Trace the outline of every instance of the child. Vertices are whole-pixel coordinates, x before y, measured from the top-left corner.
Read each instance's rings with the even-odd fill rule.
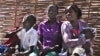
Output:
[[[36,17],[34,15],[28,14],[30,15],[27,15],[24,17],[22,23],[23,21],[23,29],[17,33],[18,36],[20,40],[20,48],[19,52],[18,52],[13,55],[19,56],[23,56],[26,55],[24,56],[31,55],[36,56],[38,55],[34,52],[34,48],[37,46],[38,36],[38,35],[36,31],[33,26],[34,26],[34,25],[36,22]]]
[[[69,6],[68,10],[69,9],[66,13],[67,15],[67,20],[69,21],[65,21],[63,24],[62,22],[61,31],[63,39],[63,48],[68,51],[68,56],[70,56],[74,48],[81,45],[85,42],[85,36],[80,36],[80,32],[82,31],[84,27],[87,27],[87,23],[81,20],[82,12],[76,4],[72,4],[71,6]]]
[[[60,29],[61,25],[61,22],[57,21],[57,17],[56,19],[58,13],[58,9],[57,5],[52,4],[52,6],[51,4],[48,8],[48,20],[44,21],[40,23],[38,28],[38,32],[40,36],[40,41],[41,39],[42,46],[41,51],[42,49],[41,53],[42,52],[41,56],[46,56],[44,55],[49,56],[57,56],[57,55],[60,51],[60,50],[62,43],[61,33]]]

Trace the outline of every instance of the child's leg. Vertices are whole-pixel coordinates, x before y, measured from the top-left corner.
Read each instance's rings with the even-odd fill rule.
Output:
[[[35,51],[28,55],[31,56],[39,56],[39,49],[36,47],[35,46],[34,50]]]

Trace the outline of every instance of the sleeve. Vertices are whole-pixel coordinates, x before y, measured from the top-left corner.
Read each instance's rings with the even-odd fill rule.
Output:
[[[70,30],[68,25],[66,24],[62,24],[61,28],[62,38],[63,36],[63,41],[65,45],[65,46],[69,47],[73,47],[78,45],[77,44],[79,40],[80,39],[72,39],[68,38],[71,36],[68,35],[70,31],[68,30]],[[67,26],[68,26],[68,27],[67,28]]]
[[[20,40],[22,36],[22,30],[18,32],[17,35]]]
[[[63,40],[66,44],[68,37],[68,33],[65,32],[66,26],[67,25],[63,24],[61,26],[61,32],[63,39]]]
[[[35,30],[34,34],[31,34],[30,39],[29,46],[36,46],[37,45],[38,37],[39,39],[37,32]]]
[[[84,27],[89,27],[87,23],[86,22],[82,22],[81,26],[82,25]]]
[[[84,26],[87,27],[88,27],[88,25],[85,21],[84,23]]]
[[[42,28],[42,24],[40,23],[38,27],[37,31],[39,35],[42,35],[42,31],[43,33]]]
[[[43,42],[43,28],[42,30],[43,24],[41,22],[38,26],[38,27],[37,31],[39,36],[39,40],[42,44]]]

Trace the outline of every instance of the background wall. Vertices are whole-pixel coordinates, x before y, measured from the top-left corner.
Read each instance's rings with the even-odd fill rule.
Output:
[[[59,7],[59,15],[63,15],[65,7],[66,7],[71,4],[73,3],[77,4],[82,11],[83,14],[82,17],[83,18],[86,20],[91,27],[95,27],[97,30],[97,34],[95,40],[95,42],[93,46],[95,49],[96,54],[95,55],[100,53],[100,50],[98,50],[100,45],[100,1],[98,0],[0,0],[0,37],[3,37],[5,33],[7,30],[19,25],[20,25],[20,21],[21,21],[24,15],[29,13],[29,14],[31,13],[36,15],[38,22],[37,20],[37,25],[40,21],[44,20],[45,15],[44,17],[45,14],[46,16],[46,10],[48,5],[53,3],[58,5]],[[64,21],[65,19],[63,18],[60,20]]]

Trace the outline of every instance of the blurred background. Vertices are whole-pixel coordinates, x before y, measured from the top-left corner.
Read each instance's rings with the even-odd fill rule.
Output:
[[[99,48],[100,44],[100,0],[0,0],[0,38],[3,38],[7,30],[11,29],[12,28],[20,25],[22,19],[25,14],[31,14],[31,13],[35,15],[36,15],[37,19],[37,24],[45,19],[48,5],[50,4],[54,4],[53,3],[58,5],[59,7],[59,14],[60,16],[64,14],[65,8],[66,7],[72,4],[73,3],[77,4],[82,11],[83,14],[82,17],[89,25],[89,26],[93,27],[97,29],[97,32],[94,45],[93,46],[94,50],[95,48],[94,52],[94,56],[96,56],[100,55],[100,46]],[[60,20],[64,21],[67,19],[63,18],[60,18]]]

